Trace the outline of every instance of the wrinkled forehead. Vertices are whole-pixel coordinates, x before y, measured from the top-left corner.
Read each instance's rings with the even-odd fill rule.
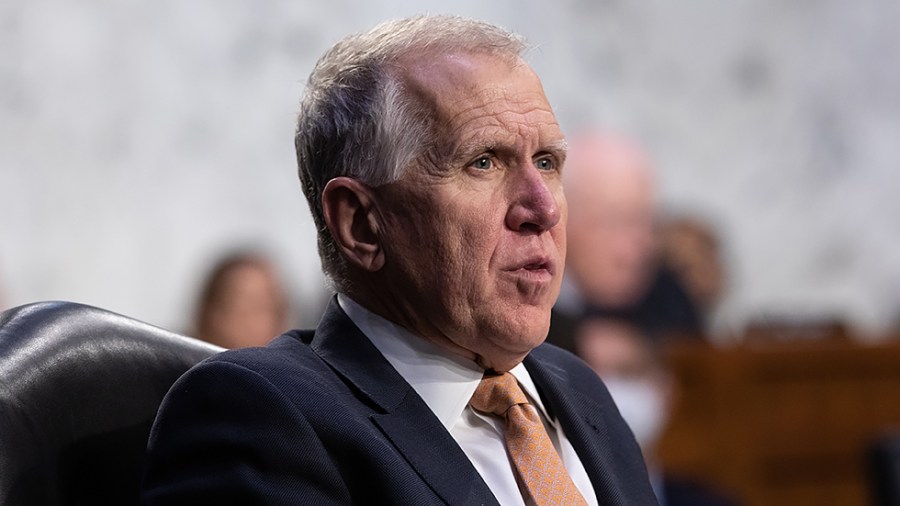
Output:
[[[423,106],[433,112],[438,132],[446,142],[465,143],[470,136],[491,136],[502,142],[504,137],[511,143],[524,141],[539,144],[565,144],[551,107],[546,98],[539,78],[527,63],[518,56],[483,53],[463,53],[425,56],[411,59],[405,67],[402,78],[409,94]]]

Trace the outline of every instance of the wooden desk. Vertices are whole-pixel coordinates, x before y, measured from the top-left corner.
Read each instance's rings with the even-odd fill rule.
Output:
[[[700,345],[683,346],[667,349],[666,357],[679,385],[674,414],[660,447],[660,459],[669,470],[701,477],[730,489],[749,506],[810,505],[860,506],[870,504],[865,452],[873,440],[890,429],[900,429],[900,342],[876,345],[864,345],[847,341],[777,343],[734,349],[714,349]]]

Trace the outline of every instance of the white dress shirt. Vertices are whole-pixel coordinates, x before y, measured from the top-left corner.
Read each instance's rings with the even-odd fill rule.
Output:
[[[501,505],[526,506],[509,459],[498,459],[497,455],[507,455],[504,439],[502,421],[497,417],[484,415],[473,410],[468,404],[485,371],[473,361],[452,354],[434,344],[367,310],[345,295],[338,294],[338,303],[354,323],[397,371],[416,391],[460,446]],[[586,471],[558,421],[550,418],[524,365],[520,363],[510,371],[539,413],[552,442],[574,482],[590,506],[597,506],[597,499]]]

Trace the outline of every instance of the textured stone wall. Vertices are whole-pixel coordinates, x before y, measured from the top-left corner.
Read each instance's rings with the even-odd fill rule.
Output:
[[[0,288],[7,306],[40,299],[66,299],[95,304],[173,328],[184,326],[200,276],[223,249],[252,243],[273,251],[290,279],[296,298],[318,306],[322,287],[312,224],[296,182],[291,138],[294,110],[305,78],[317,56],[337,38],[393,16],[451,10],[446,2],[220,0],[94,1],[9,0],[0,4]],[[720,322],[732,328],[760,315],[837,313],[865,331],[887,328],[900,312],[900,71],[900,4],[875,0],[798,2],[769,0],[662,2],[564,0],[560,1],[454,1],[451,12],[488,19],[526,35],[536,48],[529,54],[566,131],[593,123],[632,133],[644,141],[656,159],[666,208],[703,214],[719,227],[728,249],[732,288]]]

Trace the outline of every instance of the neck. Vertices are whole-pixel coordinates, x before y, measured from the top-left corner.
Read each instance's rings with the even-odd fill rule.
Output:
[[[390,322],[403,328],[413,335],[429,342],[451,354],[476,363],[484,369],[499,372],[506,372],[522,362],[527,354],[511,354],[500,350],[495,353],[478,352],[462,346],[427,319],[419,317],[416,309],[416,305],[394,297],[388,292],[375,292],[368,290],[359,290],[359,285],[353,285],[358,289],[345,291],[345,295],[368,311]]]

